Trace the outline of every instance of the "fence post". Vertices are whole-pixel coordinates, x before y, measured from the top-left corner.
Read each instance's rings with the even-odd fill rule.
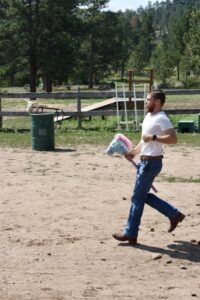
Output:
[[[82,128],[82,120],[80,115],[81,111],[81,100],[80,93],[80,89],[78,86],[77,91],[78,95],[77,96],[77,114],[78,112],[77,121],[77,128],[80,129]]]
[[[133,90],[133,71],[131,70],[128,71],[129,77],[129,91],[132,92]],[[131,97],[129,97],[129,104],[131,100]]]
[[[150,69],[150,80],[149,87],[149,91],[153,91],[152,90],[154,79],[154,70],[152,69]]]
[[[2,129],[3,118],[4,117],[0,116],[0,129]],[[0,97],[0,111],[1,113],[2,103],[2,99]]]

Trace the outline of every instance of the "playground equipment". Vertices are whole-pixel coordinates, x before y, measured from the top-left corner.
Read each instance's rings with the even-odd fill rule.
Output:
[[[136,89],[137,87],[135,83],[133,85],[133,89],[134,99],[133,97],[134,104],[135,120],[136,129],[138,128],[139,124],[139,119],[138,117],[142,114],[138,114],[137,102],[142,102],[143,110],[142,118],[143,116],[144,118],[146,111],[145,106],[145,102],[147,94],[147,87],[145,83],[144,82],[143,91],[143,97],[137,97],[137,93],[138,94]]]
[[[116,109],[117,123],[117,130],[120,130],[120,125],[124,124],[126,127],[126,131],[129,131],[129,124],[135,124],[135,130],[138,130],[139,124],[140,126],[139,117],[140,115],[144,116],[145,112],[145,101],[148,87],[147,84],[149,84],[149,90],[151,90],[153,86],[153,77],[154,69],[145,69],[145,71],[149,72],[149,79],[135,79],[135,74],[136,70],[128,70],[129,82],[129,91],[134,95],[126,99],[125,85],[123,83],[122,85],[123,97],[119,97],[119,86],[115,82],[115,97],[110,99],[105,100],[88,106],[81,109],[81,112],[90,112],[100,110],[106,110],[111,108]],[[62,116],[58,116],[54,118],[54,122],[61,122],[72,117],[64,115]],[[134,121],[128,121],[128,110],[134,110]],[[124,115],[125,121],[120,121],[120,109],[122,108],[122,104],[124,109]],[[141,84],[144,84],[142,89]],[[141,112],[143,109],[143,115]]]
[[[138,130],[138,128],[140,124],[139,120],[139,116],[141,116],[141,112],[140,112],[142,107],[143,112],[142,116],[143,118],[146,112],[145,109],[145,103],[147,92],[152,90],[152,89],[156,89],[156,82],[154,87],[154,69],[151,68],[149,69],[142,70],[148,73],[148,78],[146,79],[136,79],[135,77],[138,70],[134,69],[132,69],[128,70],[129,92],[133,92],[133,97],[129,97],[129,99],[126,99],[125,95],[124,84],[123,87],[124,100],[125,118],[125,122],[123,122],[126,126],[126,130],[128,131],[129,130],[128,125],[129,123],[127,115],[127,106],[129,110],[130,108],[134,109],[134,122],[135,126],[135,130]],[[120,129],[119,112],[119,106],[118,89],[117,84],[115,85],[116,91],[116,99],[117,105],[116,110],[117,116],[118,130]],[[143,86],[143,88],[141,88],[141,83]],[[148,91],[147,90],[148,87]]]
[[[141,114],[138,109],[138,104],[136,103],[141,102],[140,109],[142,105],[143,111],[142,117],[144,117],[145,113],[145,102],[147,91],[146,84],[144,84],[143,89],[141,92],[141,87],[139,91],[140,97],[138,97],[138,92],[136,91],[137,87],[135,83],[133,84],[132,89],[133,96],[130,101],[130,99],[126,98],[125,91],[125,86],[126,85],[122,84],[123,96],[123,98],[118,97],[118,86],[116,82],[115,84],[116,104],[117,127],[117,130],[120,130],[120,124],[125,124],[126,128],[126,131],[129,131],[129,124],[134,124],[137,131],[140,124],[139,123],[139,115],[141,115]],[[124,106],[125,117],[125,121],[124,122],[120,122],[119,106],[119,102],[123,102]],[[128,119],[128,115],[127,104],[128,104],[130,108],[134,108],[134,121],[129,121]],[[141,95],[143,92],[143,98]]]
[[[120,123],[119,108],[119,101],[118,94],[117,83],[115,83],[115,87],[116,99],[116,107],[117,121],[118,128],[117,128],[119,131],[120,127]]]
[[[115,86],[116,100],[116,106],[117,122],[117,130],[120,130],[120,123],[119,106],[119,102],[120,100],[123,101],[124,106],[125,116],[126,131],[130,130],[129,129],[128,125],[128,121],[127,104],[127,99],[125,93],[125,88],[124,84],[122,84],[123,92],[123,97],[122,99],[118,97],[118,89],[117,82],[115,82]]]
[[[151,91],[153,86],[154,80],[154,69],[150,68],[147,68],[143,70],[144,73],[144,71],[148,73],[148,79],[137,79],[135,78],[136,72],[139,70],[135,69],[130,69],[128,70],[129,84],[129,91],[133,90],[132,89],[132,87],[134,83],[136,84],[140,83],[139,84],[143,83],[141,84],[148,84],[149,86],[149,91]],[[129,100],[131,100],[130,98]]]

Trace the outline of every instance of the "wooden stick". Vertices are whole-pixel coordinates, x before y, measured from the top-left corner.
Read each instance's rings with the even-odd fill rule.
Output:
[[[136,169],[138,165],[134,162],[136,161],[129,159],[131,160],[127,159],[128,160],[133,164]],[[159,191],[152,185],[151,187],[154,192],[156,193]]]

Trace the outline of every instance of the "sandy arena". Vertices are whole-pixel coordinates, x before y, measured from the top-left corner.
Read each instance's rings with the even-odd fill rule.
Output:
[[[200,189],[199,185],[200,171],[200,148],[174,147],[166,146],[163,170],[155,183],[161,198],[168,200],[186,214],[186,218],[172,234],[168,234],[169,220],[149,207],[145,207],[137,246],[133,247],[126,243],[120,243],[112,238],[112,233],[121,230],[125,224],[129,209],[135,170],[129,162],[118,156],[111,158],[104,154],[104,147],[82,146],[61,148],[53,152],[39,152],[30,150],[10,149],[0,149],[1,184],[0,195],[0,212],[1,216],[0,233],[0,300],[74,300],[89,299],[108,300],[113,299],[124,300],[128,299],[139,300],[152,299],[187,300],[200,298]],[[170,184],[168,178],[176,177]]]

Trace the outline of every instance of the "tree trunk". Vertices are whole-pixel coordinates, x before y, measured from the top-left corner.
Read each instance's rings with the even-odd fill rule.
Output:
[[[179,82],[180,78],[180,72],[179,61],[177,64],[177,68],[176,66],[177,70],[177,79]]]
[[[36,73],[33,67],[30,67],[30,92],[36,92]]]
[[[98,84],[99,80],[97,73],[97,72],[95,69],[93,72],[93,86]]]
[[[166,87],[166,77],[163,77],[162,79],[162,83],[163,87]]]
[[[60,86],[62,85],[62,79],[58,79],[57,81],[57,85]]]
[[[121,81],[125,80],[124,79],[124,62],[122,60],[121,67]]]
[[[30,92],[36,92],[36,82],[37,66],[37,61],[35,51],[31,51],[30,56]]]
[[[11,75],[10,78],[10,85],[12,88],[15,84],[15,79],[14,75]]]
[[[94,76],[93,72],[94,74],[94,50],[93,52],[94,48],[93,50],[94,46],[94,38],[92,34],[91,39],[90,51],[89,60],[89,86],[88,84],[89,89],[93,89],[94,81],[93,74]]]
[[[45,78],[43,75],[42,79],[43,87],[43,91],[47,90],[46,89],[46,85]]]
[[[49,93],[52,92],[52,82],[51,78],[47,75],[46,77],[45,75],[45,91]]]

